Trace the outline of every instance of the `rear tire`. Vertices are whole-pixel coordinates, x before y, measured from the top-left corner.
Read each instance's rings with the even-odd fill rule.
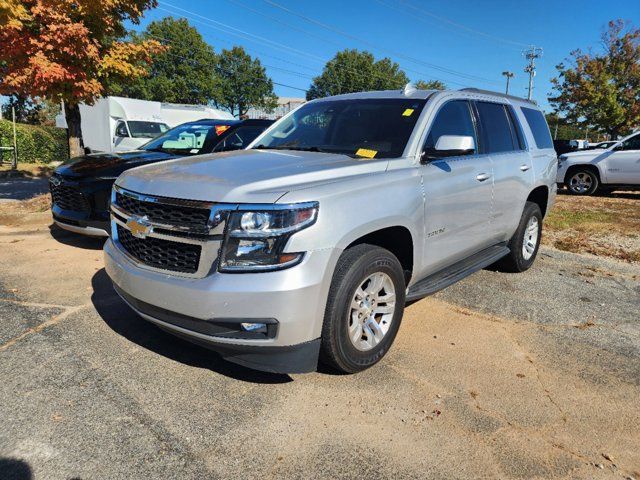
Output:
[[[525,205],[519,225],[516,231],[507,244],[511,252],[495,264],[498,270],[513,273],[523,272],[529,269],[533,263],[537,255],[539,248],[542,230],[542,215],[539,206],[532,202],[527,201]]]
[[[599,182],[598,175],[590,169],[578,168],[571,171],[567,174],[565,184],[570,194],[575,195],[593,195],[599,187]]]
[[[367,244],[360,244],[345,250],[338,261],[329,292],[322,332],[320,361],[341,372],[354,373],[370,367],[379,361],[386,354],[394,340],[401,322],[404,309],[406,288],[403,269],[397,258],[389,251],[380,247]]]

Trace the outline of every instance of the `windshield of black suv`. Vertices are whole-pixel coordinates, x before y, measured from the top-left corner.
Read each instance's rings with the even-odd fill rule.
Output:
[[[133,138],[154,138],[170,129],[165,123],[142,121],[128,121],[129,132]]]
[[[426,101],[421,99],[354,99],[350,100],[329,100],[305,104],[289,116],[278,122],[272,130],[251,148],[259,149],[301,150],[347,154],[355,157],[378,158],[393,158],[401,156]]]
[[[194,155],[202,153],[209,153],[218,142],[218,138],[232,126],[236,122],[230,121],[229,122],[211,123],[189,123],[180,125],[168,131],[161,136],[149,142],[141,148],[145,150],[162,151],[168,153],[184,155]]]

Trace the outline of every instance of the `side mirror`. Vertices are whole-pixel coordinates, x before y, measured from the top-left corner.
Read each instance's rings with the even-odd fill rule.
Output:
[[[449,157],[460,156],[472,154],[475,152],[475,142],[473,136],[449,135],[441,135],[438,139],[434,148],[425,149],[422,154],[422,162],[426,161]]]

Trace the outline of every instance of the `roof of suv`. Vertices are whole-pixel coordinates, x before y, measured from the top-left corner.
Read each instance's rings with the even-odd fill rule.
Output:
[[[427,99],[436,93],[457,92],[464,92],[470,94],[474,94],[494,96],[503,98],[518,102],[528,103],[535,107],[537,105],[531,100],[502,93],[474,88],[465,88],[458,90],[429,90],[407,89],[406,89],[359,92],[332,96],[314,100],[314,101],[335,100],[343,100],[381,98],[402,99]]]

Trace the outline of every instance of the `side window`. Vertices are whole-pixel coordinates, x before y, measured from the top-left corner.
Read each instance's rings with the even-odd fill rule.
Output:
[[[511,106],[506,106],[506,108],[510,121],[512,127],[512,131],[515,141],[516,145],[519,150],[526,150],[526,144],[524,136],[520,122]]]
[[[118,137],[129,137],[129,135],[124,121],[119,121],[116,125],[115,135]]]
[[[470,136],[474,138],[474,142],[477,146],[477,140],[469,103],[463,100],[455,100],[447,103],[438,111],[431,126],[424,145],[424,150],[434,149],[439,138],[444,135]]]
[[[626,140],[626,141],[622,143],[622,148],[619,149],[622,150],[640,150],[640,134],[639,134]]]
[[[538,110],[524,107],[520,107],[530,128],[534,137],[535,142],[538,149],[550,148],[554,147],[553,143],[546,120],[543,114]]]
[[[511,124],[504,105],[496,103],[484,102],[476,102],[477,109],[481,127],[481,132],[483,148],[483,153],[495,153],[511,151],[518,149],[517,143],[517,139],[514,139],[513,127]]]

